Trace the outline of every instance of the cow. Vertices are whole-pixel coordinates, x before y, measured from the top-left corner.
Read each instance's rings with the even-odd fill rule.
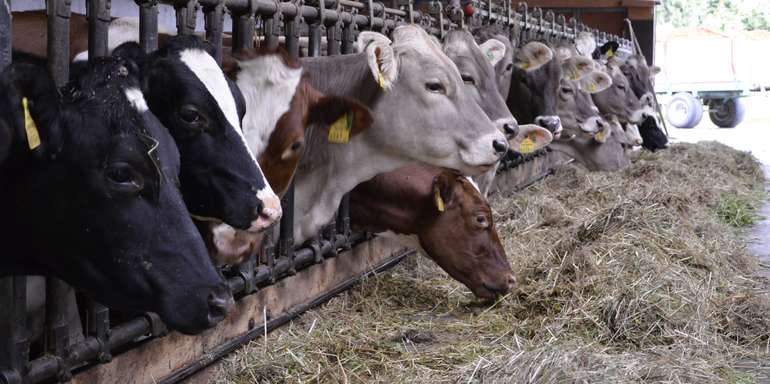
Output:
[[[472,33],[475,39],[478,44],[483,44],[492,39],[502,42],[505,48],[505,52],[503,56],[494,66],[498,89],[503,98],[507,99],[511,86],[511,81],[513,73],[514,65],[513,61],[515,53],[514,45],[508,37],[506,37],[507,33],[501,29],[498,25],[489,25],[474,29]]]
[[[568,76],[560,79],[560,87],[557,99],[557,111],[564,127],[564,133],[562,138],[553,141],[550,145],[557,163],[561,158],[572,158],[591,171],[612,171],[626,168],[631,165],[617,133],[613,131],[612,123],[604,119],[600,114],[598,109],[594,104],[590,94],[600,92],[610,87],[612,79],[605,73],[600,71],[594,71],[579,80],[571,80]]]
[[[241,121],[246,111],[243,96],[234,83],[226,77],[212,55],[212,47],[195,36],[179,36],[173,38],[162,48],[146,56],[136,42],[128,42],[113,50],[113,56],[129,58],[139,63],[142,75],[143,93],[151,110],[169,130],[180,150],[182,158],[180,178],[183,196],[190,211],[197,220],[218,223],[224,222],[236,228],[257,232],[266,229],[281,217],[280,200],[266,181],[254,155],[247,145],[241,127]]]
[[[247,109],[243,122],[244,135],[251,150],[255,153],[269,183],[280,197],[285,193],[293,177],[305,146],[305,129],[311,125],[317,125],[328,137],[328,129],[339,121],[347,124],[347,116],[351,116],[350,127],[350,137],[354,137],[372,124],[372,116],[368,108],[349,98],[322,94],[313,88],[299,61],[290,57],[282,50],[263,50],[247,50],[238,52],[231,58],[226,58],[223,64],[227,76],[234,80],[243,94]],[[206,237],[212,257],[217,264],[238,265],[257,250],[261,242],[262,234],[236,230],[225,224],[211,226]]]
[[[420,164],[412,164],[378,176],[355,187],[351,193],[350,202],[351,222],[354,229],[375,232],[387,237],[394,237],[403,244],[419,251],[436,263],[451,276],[465,285],[479,298],[492,299],[509,291],[515,282],[512,271],[497,233],[489,204],[469,179],[454,171]]]
[[[455,64],[460,72],[462,80],[468,85],[469,89],[484,112],[509,138],[515,137],[518,132],[518,125],[508,108],[498,88],[498,78],[495,72],[494,66],[504,59],[507,53],[505,44],[496,38],[489,39],[480,45],[476,43],[472,35],[467,30],[456,30],[448,33],[444,38],[443,51]],[[476,180],[483,195],[486,196],[496,175],[497,167],[493,167],[484,174],[477,176]]]
[[[124,310],[157,312],[171,328],[190,334],[201,332],[222,320],[233,303],[229,289],[211,263],[178,190],[179,153],[174,142],[148,107],[140,89],[140,81],[129,69],[136,64],[123,60],[100,58],[89,64],[60,92],[43,66],[15,62],[0,75],[0,149],[0,206],[7,218],[0,226],[0,239],[6,247],[0,265],[0,276],[48,274],[86,291],[101,303]]]
[[[544,127],[553,133],[555,140],[560,138],[562,125],[556,112],[556,99],[562,74],[566,71],[574,81],[590,72],[590,67],[587,60],[577,59],[569,60],[556,57],[554,50],[544,44],[537,42],[530,42],[519,50],[516,55],[516,63],[507,100],[507,104],[516,119],[521,123],[532,123]]]
[[[380,34],[366,31],[359,34],[357,45],[359,53],[355,54],[302,59],[302,65],[309,74],[313,87],[325,93],[352,97],[373,110],[374,122],[370,128],[347,140],[336,136],[332,141],[326,133],[312,128],[307,137],[305,149],[296,174],[294,239],[299,242],[307,240],[331,219],[343,196],[361,182],[411,163],[420,162],[457,170],[466,175],[476,175],[491,169],[508,149],[506,137],[484,113],[463,82],[457,68],[441,50],[441,46],[417,25],[398,26],[393,32],[393,41]]]

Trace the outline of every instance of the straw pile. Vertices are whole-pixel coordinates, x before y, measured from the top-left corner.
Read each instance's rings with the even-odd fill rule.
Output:
[[[494,303],[477,303],[465,287],[454,281],[424,257],[416,257],[309,312],[291,324],[241,349],[219,366],[216,383],[322,382],[449,383],[697,382],[753,383],[770,381],[770,298],[767,281],[756,275],[758,261],[746,251],[745,228],[757,219],[755,212],[764,200],[762,169],[752,156],[715,143],[676,145],[664,152],[639,154],[631,168],[614,174],[590,173],[570,165],[517,195],[492,199],[497,226],[519,283],[515,291]]]

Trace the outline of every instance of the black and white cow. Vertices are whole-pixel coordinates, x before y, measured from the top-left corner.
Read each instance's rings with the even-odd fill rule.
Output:
[[[241,128],[241,121],[245,113],[244,99],[236,85],[226,77],[211,54],[211,47],[194,36],[180,36],[169,40],[164,47],[145,57],[137,43],[131,42],[121,45],[113,51],[113,56],[128,57],[140,63],[143,80],[142,90],[151,110],[168,129],[179,147],[182,161],[180,179],[183,197],[192,215],[205,221],[224,222],[236,228],[253,231],[262,231],[281,217],[280,201],[267,182],[252,152],[246,144]]]
[[[210,262],[204,245],[191,220],[178,189],[179,153],[173,140],[148,108],[136,78],[130,73],[132,63],[114,59],[96,59],[59,92],[44,67],[23,63],[13,64],[0,75],[0,186],[0,209],[6,217],[0,225],[0,241],[5,246],[0,261],[0,275],[37,274],[56,276],[90,293],[96,300],[112,307],[133,311],[156,311],[170,327],[186,333],[197,333],[218,323],[233,304],[230,291]]]

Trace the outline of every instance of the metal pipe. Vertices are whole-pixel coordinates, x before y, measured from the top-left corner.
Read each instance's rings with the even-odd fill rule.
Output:
[[[67,82],[69,75],[70,47],[69,36],[69,22],[71,11],[71,0],[47,0],[47,55],[48,69],[56,84],[60,86]]]
[[[214,5],[206,5],[202,6],[204,15],[206,36],[207,41],[211,44],[214,49],[214,58],[221,66],[222,58],[223,36],[224,1],[225,0],[220,0]]]
[[[158,15],[157,0],[135,0],[139,7],[140,31],[140,45],[146,54],[156,50],[158,47]]]
[[[8,65],[11,63],[12,51],[12,18],[10,0],[0,0],[0,73]]]
[[[108,45],[108,32],[110,20],[111,0],[87,0],[88,30],[88,50],[89,60],[99,57],[109,56]]]

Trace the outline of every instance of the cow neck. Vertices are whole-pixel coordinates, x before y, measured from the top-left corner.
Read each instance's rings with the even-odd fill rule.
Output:
[[[302,67],[310,76],[311,83],[315,89],[325,94],[350,97],[371,108],[382,93],[373,76],[367,60],[366,53],[353,54],[306,58],[301,59]]]

